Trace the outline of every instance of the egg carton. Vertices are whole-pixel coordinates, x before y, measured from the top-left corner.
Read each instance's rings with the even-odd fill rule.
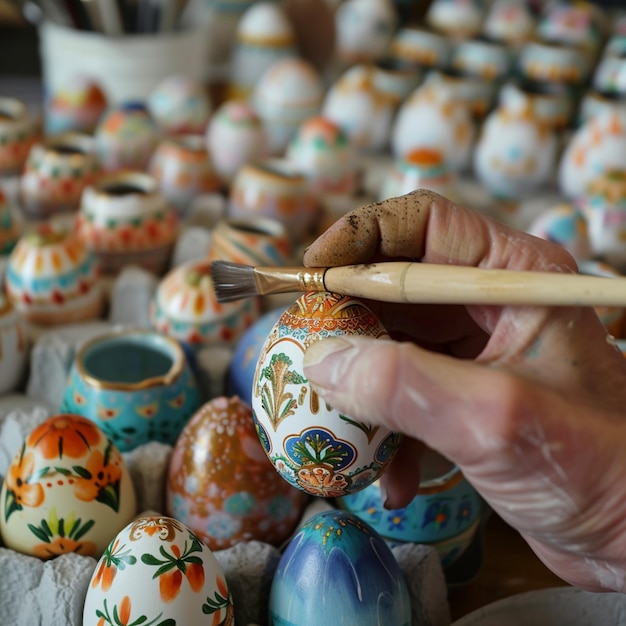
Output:
[[[77,348],[81,343],[106,330],[119,326],[146,326],[140,304],[148,300],[155,285],[151,276],[134,267],[122,273],[113,286],[109,319],[62,326],[38,333],[32,347],[28,377],[24,384],[24,393],[16,393],[0,398],[0,476],[2,480],[14,455],[30,431],[58,411],[69,371]],[[66,554],[45,562],[0,546],[0,625],[5,626],[81,626],[82,610],[88,584],[96,564],[96,559],[76,554]],[[262,626],[267,623],[269,590],[281,552],[277,547],[258,541],[251,541],[215,552],[233,596],[236,624]],[[450,622],[446,582],[436,549],[426,545],[407,544],[391,548],[405,576],[411,599],[413,626],[447,626]],[[135,485],[138,511],[165,512],[164,485],[172,447],[158,442],[150,442],[122,455]],[[225,380],[232,353],[223,347],[207,348],[198,355],[200,385],[206,401],[225,393]],[[331,508],[331,503],[322,499],[314,499],[303,515],[301,523],[314,514]]]

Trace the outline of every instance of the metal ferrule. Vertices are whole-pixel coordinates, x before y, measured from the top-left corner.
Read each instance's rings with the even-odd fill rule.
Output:
[[[278,267],[254,267],[254,274],[259,294],[265,295],[279,293],[287,293],[297,291],[307,292],[310,291],[325,291],[324,278],[326,268],[279,267]]]

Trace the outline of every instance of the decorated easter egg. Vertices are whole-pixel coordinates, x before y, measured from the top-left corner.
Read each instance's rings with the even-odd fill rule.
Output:
[[[303,355],[309,345],[328,336],[359,335],[380,338],[388,336],[383,326],[373,313],[357,299],[326,292],[311,292],[303,295],[283,313],[271,331],[261,351],[254,377],[252,403],[258,435],[268,456],[279,473],[291,484],[313,495],[325,497],[337,497],[360,490],[378,478],[397,451],[401,436],[382,427],[364,423],[343,414],[329,405],[311,388],[303,371]]]
[[[129,472],[118,449],[91,420],[74,414],[59,414],[48,419],[34,429],[26,438],[14,457],[7,471],[0,496],[0,534],[6,547],[44,559],[48,559],[69,552],[98,557],[118,531],[122,529],[136,514],[136,501],[134,489]]]
[[[332,510],[320,513],[310,518],[289,543],[280,560],[272,584],[269,601],[270,625],[297,624],[301,626],[317,626],[321,624],[358,624],[362,626],[408,626],[411,622],[410,600],[405,580],[399,566],[387,544],[371,526],[350,512]]]
[[[256,434],[250,406],[235,396],[230,398],[218,397],[205,404],[191,419],[179,436],[170,461],[166,489],[168,513],[188,526],[213,550],[224,549],[240,542],[255,540],[278,546],[289,537],[300,519],[306,499],[305,494],[282,480],[267,458]]]
[[[163,516],[142,516],[131,522],[114,537],[97,564],[87,589],[83,613],[83,626],[100,626],[104,624],[148,624],[163,626],[190,624],[212,624],[216,626],[232,626],[234,622],[234,608],[225,577],[213,553],[191,530],[177,520]]]

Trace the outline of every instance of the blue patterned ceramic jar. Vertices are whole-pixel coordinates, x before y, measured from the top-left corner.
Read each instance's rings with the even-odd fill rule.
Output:
[[[63,411],[80,414],[94,421],[123,452],[153,440],[174,444],[182,429],[201,404],[200,393],[183,351],[178,342],[153,331],[139,330],[128,330],[100,335],[85,344],[78,350],[70,372],[62,403]]]
[[[403,509],[385,509],[378,480],[360,492],[350,494],[338,499],[338,506],[357,515],[369,524],[386,539],[392,542],[407,542],[432,544],[439,553],[443,565],[450,565],[470,544],[480,521],[481,500],[474,488],[466,481],[460,469],[433,451],[427,450],[422,459],[422,478],[418,495]]]

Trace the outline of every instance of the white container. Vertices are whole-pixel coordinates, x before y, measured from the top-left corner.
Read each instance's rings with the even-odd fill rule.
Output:
[[[86,76],[96,81],[105,91],[110,105],[134,100],[144,101],[163,79],[176,74],[184,74],[193,80],[204,81],[206,77],[208,48],[205,34],[199,30],[153,35],[138,35],[108,36],[99,33],[85,32],[45,22],[40,29],[40,50],[45,93],[52,94],[63,88],[76,76]]]

